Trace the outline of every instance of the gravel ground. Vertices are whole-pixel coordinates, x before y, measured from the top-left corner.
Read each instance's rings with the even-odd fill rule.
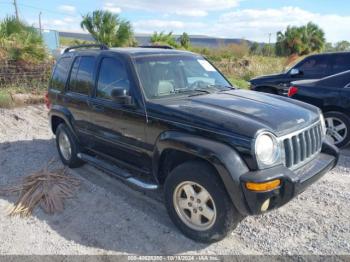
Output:
[[[82,185],[75,198],[67,201],[64,212],[54,216],[47,215],[40,210],[36,210],[33,216],[27,219],[6,216],[6,209],[15,199],[11,197],[0,197],[0,254],[128,254],[147,255],[204,254],[208,255],[237,254],[350,254],[350,150],[344,150],[338,166],[297,198],[280,209],[260,216],[250,217],[244,220],[231,235],[222,241],[211,245],[198,244],[186,238],[173,226],[160,200],[160,194],[150,196],[131,189],[88,165],[69,172],[82,180]],[[44,166],[53,156],[58,160],[54,141],[47,124],[47,110],[42,106],[30,106],[9,110],[0,110],[0,185],[6,185]]]

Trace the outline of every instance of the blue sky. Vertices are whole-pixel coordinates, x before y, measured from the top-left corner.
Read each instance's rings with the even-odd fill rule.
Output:
[[[38,26],[38,15],[41,10],[43,24],[45,28],[77,32],[81,31],[79,24],[81,19],[81,14],[85,14],[96,9],[104,9],[118,14],[122,17],[131,21],[136,33],[151,33],[155,31],[172,31],[177,34],[185,31],[192,34],[234,38],[243,38],[256,41],[267,42],[271,32],[273,42],[277,31],[285,29],[287,25],[301,25],[311,21],[317,23],[324,29],[328,41],[335,42],[342,40],[350,40],[350,1],[342,0],[295,0],[291,1],[283,0],[174,0],[109,0],[99,1],[77,0],[52,0],[48,1],[36,0],[17,0],[21,18],[30,24]],[[0,18],[14,13],[13,0],[0,0]]]

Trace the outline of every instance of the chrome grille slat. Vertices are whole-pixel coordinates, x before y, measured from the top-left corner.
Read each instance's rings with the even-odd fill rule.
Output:
[[[323,138],[321,124],[317,123],[311,127],[292,134],[283,138],[282,138],[285,154],[285,165],[289,168],[297,168],[305,163],[311,158],[315,156],[321,150]]]
[[[314,154],[316,150],[316,142],[314,130],[312,127],[310,130],[312,144],[312,148],[311,153]]]
[[[297,136],[293,136],[292,139],[293,146],[294,150],[294,164],[298,164],[300,161],[300,145],[298,139],[298,137]]]
[[[301,133],[300,135],[299,133],[299,138],[301,149],[301,159],[305,159],[306,157],[306,144],[305,133]]]
[[[306,130],[305,132],[307,147],[307,157],[310,157],[311,153],[312,155],[311,150],[311,138],[309,130]]]

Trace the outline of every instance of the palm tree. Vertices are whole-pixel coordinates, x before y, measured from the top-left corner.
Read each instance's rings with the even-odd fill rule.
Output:
[[[278,55],[291,55],[295,54],[300,55],[306,55],[313,52],[321,52],[324,48],[326,43],[323,30],[319,28],[316,24],[310,22],[306,26],[296,27],[297,26],[290,27],[289,25],[284,33],[280,32],[277,33],[276,51]]]
[[[105,44],[109,46],[122,46],[129,45],[133,40],[133,31],[130,22],[122,19],[116,14],[106,11],[100,10],[96,10],[91,14],[89,13],[83,16],[83,20],[81,22],[81,28],[88,31],[97,42]]]
[[[304,49],[302,53],[303,54],[308,54],[312,52],[319,52],[323,50],[325,46],[326,41],[325,38],[325,34],[323,30],[319,28],[316,24],[310,22],[305,26],[301,27],[302,36],[302,40],[304,44]]]

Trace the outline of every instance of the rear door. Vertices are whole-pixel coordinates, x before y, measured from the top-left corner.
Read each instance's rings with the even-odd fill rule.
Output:
[[[87,128],[89,121],[89,100],[92,93],[93,88],[94,84],[94,73],[96,64],[96,60],[94,56],[79,56],[75,57],[66,88],[66,93],[64,99],[65,105],[72,114],[72,121],[78,135],[81,141],[85,143],[89,142],[87,134]]]
[[[110,156],[117,160],[121,160],[125,163],[147,170],[150,168],[150,163],[145,146],[145,133],[146,119],[144,107],[140,97],[140,93],[135,80],[136,78],[133,74],[131,68],[124,58],[117,55],[118,54],[108,55],[104,54],[99,60],[99,69],[98,69],[96,86],[93,98],[90,103],[90,122],[89,131],[94,137],[94,142],[91,148],[96,151]],[[132,104],[126,104],[112,100],[111,90],[116,87],[124,87],[132,100]]]

